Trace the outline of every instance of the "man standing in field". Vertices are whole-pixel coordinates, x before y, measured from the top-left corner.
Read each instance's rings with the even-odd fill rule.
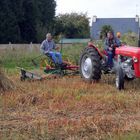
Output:
[[[58,51],[58,47],[56,47],[56,46],[53,40],[52,41],[52,37],[51,33],[47,33],[46,38],[42,43],[40,48],[41,52],[45,55],[50,55],[53,60],[55,64],[57,64],[61,66],[63,65],[62,61],[62,57],[60,52],[56,51],[57,49]]]

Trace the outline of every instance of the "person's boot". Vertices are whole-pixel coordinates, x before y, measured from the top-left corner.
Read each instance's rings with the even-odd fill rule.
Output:
[[[67,65],[66,63],[61,63],[63,64],[60,64],[62,69],[65,69]]]

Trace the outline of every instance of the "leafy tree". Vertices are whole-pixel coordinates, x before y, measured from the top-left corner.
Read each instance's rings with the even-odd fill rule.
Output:
[[[52,31],[54,18],[55,16],[55,10],[56,4],[55,0],[2,0],[4,1],[0,1],[0,43],[8,43],[9,41],[12,42],[16,43],[19,42],[37,42],[43,39],[44,38],[44,34],[49,31]]]
[[[15,13],[14,13],[10,7],[11,3],[11,1],[7,0],[3,0],[5,1],[0,1],[0,43],[15,42],[21,41],[20,40],[20,30],[18,25],[18,21],[17,21]]]
[[[110,26],[112,25],[106,25],[102,26],[100,34],[100,38],[102,39],[106,37],[108,32],[111,31],[113,31],[112,27]]]
[[[49,32],[54,32],[54,23],[55,15],[56,1],[54,0],[39,0],[38,3],[38,8],[39,22],[37,24],[37,38],[39,42],[44,38],[46,33]]]
[[[37,41],[36,34],[36,27],[37,21],[36,14],[37,14],[36,12],[36,8],[34,4],[34,1],[32,0],[24,0],[22,4],[22,11],[23,17],[19,22],[19,26],[21,33],[21,37],[23,42],[35,42]]]
[[[59,14],[61,15],[57,16],[55,22],[56,20],[55,29],[55,35],[58,35],[62,33],[66,38],[88,38],[90,34],[89,20],[86,14],[82,14],[73,13],[69,14]]]
[[[53,0],[39,0],[38,4],[40,12],[40,19],[42,23],[43,26],[50,25],[53,21],[55,13],[56,2]]]

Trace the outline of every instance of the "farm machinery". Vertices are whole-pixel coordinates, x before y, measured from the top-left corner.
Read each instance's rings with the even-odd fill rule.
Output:
[[[115,82],[116,88],[120,90],[124,89],[124,81],[127,80],[131,81],[132,80],[136,78],[140,78],[140,49],[139,47],[135,47],[124,45],[123,45],[120,47],[115,49],[115,52],[114,65],[111,71],[108,69],[107,62],[108,56],[102,53],[94,44],[90,43],[89,43],[87,47],[85,48],[81,54],[80,59],[79,67],[81,76],[84,80],[89,82],[96,81],[100,80],[101,78],[102,73],[109,74],[107,73],[115,74]]]
[[[69,61],[63,61],[63,65],[60,66],[60,65],[54,63],[53,58],[52,60],[51,56],[47,55],[39,55],[39,56],[31,60],[32,64],[34,65],[34,69],[33,71],[25,70],[27,69],[21,68],[19,67],[21,75],[20,76],[21,81],[23,81],[27,79],[40,80],[48,78],[53,75],[61,76],[70,75],[75,75],[79,73],[79,67],[76,65],[71,64]],[[43,74],[39,74],[39,71],[43,72]],[[35,73],[34,70],[38,70]]]

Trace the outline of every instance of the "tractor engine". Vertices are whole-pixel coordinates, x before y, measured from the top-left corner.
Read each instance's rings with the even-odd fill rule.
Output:
[[[133,63],[133,59],[130,57],[122,57],[121,60],[121,65],[125,75],[125,78],[130,79],[134,79],[135,75]]]
[[[136,78],[140,78],[140,48],[131,46],[121,46],[123,47],[116,48],[115,53],[118,57],[119,55],[121,60],[120,63],[121,64],[122,62],[123,69],[125,73],[124,73],[130,80]],[[121,58],[122,56],[122,60]],[[134,78],[131,78],[132,77]]]

